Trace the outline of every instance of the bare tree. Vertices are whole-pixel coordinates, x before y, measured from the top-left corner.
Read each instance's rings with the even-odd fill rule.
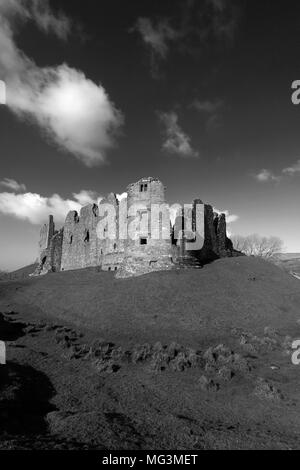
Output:
[[[252,235],[244,236],[236,235],[231,238],[235,249],[249,256],[253,256],[260,257],[267,259],[274,258],[277,254],[281,252],[283,248],[283,241],[279,238],[274,236],[268,237],[261,236],[257,234],[250,234]]]

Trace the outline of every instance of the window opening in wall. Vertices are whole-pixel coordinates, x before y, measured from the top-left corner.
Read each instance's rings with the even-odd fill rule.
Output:
[[[71,235],[70,238],[70,244],[74,243],[73,242],[73,235]]]
[[[98,215],[98,206],[95,204],[93,204],[93,206],[92,211],[95,217],[99,216]]]
[[[140,238],[140,245],[147,245],[147,238]]]
[[[146,192],[148,188],[148,184],[140,184],[140,192]]]
[[[89,230],[87,230],[86,229],[85,234],[84,242],[87,242],[88,243],[90,239]]]

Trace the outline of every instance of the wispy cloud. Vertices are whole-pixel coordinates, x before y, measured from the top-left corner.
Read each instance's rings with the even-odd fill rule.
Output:
[[[219,128],[223,126],[222,110],[224,106],[224,101],[219,99],[213,100],[214,101],[207,100],[203,100],[195,99],[190,106],[190,107],[194,109],[205,116],[206,122],[206,130],[209,131],[214,130]]]
[[[89,204],[97,203],[98,205],[102,198],[100,194],[95,191],[87,190],[82,190],[78,193],[73,193],[74,198],[79,204],[83,206]]]
[[[227,40],[232,41],[234,37],[236,31],[238,20],[237,10],[235,8],[232,0],[207,0],[207,3],[210,7],[210,14],[212,25],[212,30],[216,38],[220,40]]]
[[[49,4],[49,0],[1,0],[0,7],[0,14],[10,20],[17,16],[18,16],[24,21],[34,21],[39,29],[46,33],[53,32],[58,37],[65,40],[70,33],[72,24],[69,18],[60,11],[59,14],[55,14],[51,9]]]
[[[209,3],[213,6],[216,11],[218,11],[222,12],[226,7],[226,0],[208,0],[208,4]]]
[[[158,116],[161,123],[163,124],[164,128],[163,130],[164,140],[162,148],[165,152],[187,158],[194,157],[198,157],[199,155],[198,151],[194,150],[191,144],[191,139],[181,128],[178,123],[178,116],[176,112],[173,111],[169,112],[158,112]]]
[[[55,67],[40,67],[17,47],[15,40],[15,34],[21,21],[34,21],[36,25],[46,33],[52,32],[62,39],[66,39],[70,30],[71,21],[62,14],[55,15],[52,11],[47,0],[42,1],[36,0],[1,0],[0,5],[0,76],[6,83],[7,91],[6,104],[18,117],[24,120],[30,120],[39,126],[52,142],[62,149],[70,153],[87,165],[92,166],[105,161],[107,150],[115,145],[118,132],[124,121],[122,113],[116,108],[101,84],[97,85],[86,77],[83,72],[71,68],[66,64]]]
[[[213,114],[215,113],[223,107],[224,103],[222,100],[216,100],[212,101],[208,100],[204,100],[202,101],[198,99],[196,99],[192,102],[191,107],[202,113]]]
[[[258,172],[258,173],[253,175],[256,180],[262,183],[273,182],[277,182],[281,181],[284,177],[292,177],[298,174],[300,174],[300,160],[298,160],[292,165],[281,170],[280,174],[276,175],[272,170],[267,169],[263,169]]]
[[[162,58],[165,59],[169,50],[169,43],[179,38],[179,32],[172,28],[169,23],[168,19],[160,20],[156,23],[149,18],[140,17],[137,21],[135,27],[130,31],[135,31],[139,32],[144,42],[151,50]]]
[[[255,179],[259,182],[263,183],[270,182],[278,182],[280,179],[280,177],[275,175],[271,170],[265,169],[261,169],[257,174],[253,175]]]
[[[233,40],[238,21],[238,17],[236,8],[230,0],[206,0],[202,2],[195,0],[183,0],[181,4],[181,11],[180,16],[176,17],[176,13],[171,17],[160,18],[155,20],[147,17],[139,17],[130,32],[137,32],[140,36],[146,48],[150,51],[152,77],[157,78],[161,75],[158,73],[160,61],[167,59],[168,54],[172,47],[181,52],[194,54],[195,47],[199,50],[208,45],[212,47],[215,41],[224,43]]]
[[[8,178],[4,178],[1,182],[0,180],[0,186],[8,189],[15,192],[25,192],[26,190],[26,186],[23,184],[18,183],[16,180]]]
[[[134,27],[129,30],[132,32],[138,32],[142,39],[150,54],[151,72],[153,78],[159,78],[160,75],[159,70],[159,61],[166,59],[172,42],[174,42],[180,37],[181,33],[172,28],[168,19],[162,19],[155,22],[149,18],[139,17]]]
[[[282,172],[287,175],[292,176],[298,173],[300,173],[300,158],[295,164],[289,167],[283,169]]]

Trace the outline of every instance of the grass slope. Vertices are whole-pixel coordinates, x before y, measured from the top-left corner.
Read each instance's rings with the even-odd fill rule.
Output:
[[[268,325],[282,329],[285,334],[294,333],[295,323],[299,317],[300,282],[275,266],[259,259],[242,257],[217,261],[201,270],[188,270],[155,273],[132,279],[120,280],[115,279],[112,273],[100,272],[90,269],[51,274],[38,278],[32,278],[22,282],[16,292],[14,284],[9,288],[13,290],[14,301],[21,305],[23,311],[35,312],[41,317],[53,317],[77,325],[98,336],[104,336],[115,342],[126,343],[149,341],[188,341],[193,347],[204,341],[208,342],[226,335],[234,327],[250,328],[254,333]]]
[[[0,271],[0,281],[11,280],[19,280],[28,278],[29,275],[33,273],[37,266],[37,262],[19,269],[12,272],[6,272]]]
[[[300,253],[284,253],[286,254],[281,254],[277,260],[275,262],[277,265],[286,271],[290,273],[295,273],[300,275]]]
[[[8,359],[7,366],[0,368],[0,449],[62,448],[133,449],[300,449],[300,423],[299,370],[291,363],[291,352],[284,335],[300,338],[300,282],[276,266],[258,259],[245,258],[219,260],[199,270],[161,272],[132,279],[116,280],[112,273],[98,272],[94,269],[50,274],[42,277],[0,283],[0,311],[5,314],[0,325],[0,336],[6,334]],[[192,347],[202,357],[199,364],[181,368],[180,355],[176,359],[176,365],[154,370],[151,364],[152,358],[160,365],[161,355],[135,361],[126,355],[142,350],[136,345],[148,342],[151,346],[158,341],[168,346],[176,340],[188,352]],[[99,356],[74,356],[65,336],[66,332],[78,344],[89,349],[93,339],[100,338],[110,343]],[[111,359],[109,347],[117,354],[120,345],[127,358],[121,361],[117,370],[105,369]],[[231,353],[224,369],[225,356],[207,354],[207,349],[221,344]],[[212,381],[206,389],[203,375]],[[6,409],[14,410],[8,416]]]

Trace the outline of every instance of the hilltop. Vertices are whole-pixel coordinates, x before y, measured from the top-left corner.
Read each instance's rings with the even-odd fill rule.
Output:
[[[298,371],[291,361],[291,343],[293,338],[300,338],[299,310],[300,282],[273,264],[254,258],[240,257],[219,260],[202,268],[154,273],[135,278],[116,279],[112,273],[89,269],[49,274],[45,276],[0,283],[0,310],[7,325],[17,328],[19,333],[8,342],[8,369],[22,391],[25,369],[27,380],[34,382],[30,396],[24,395],[21,408],[16,407],[16,413],[23,414],[32,407],[32,400],[43,403],[33,423],[26,424],[34,431],[32,441],[23,441],[23,428],[9,429],[0,411],[6,436],[1,438],[1,448],[11,447],[13,439],[18,448],[36,447],[63,448],[71,438],[75,447],[120,449],[155,448],[167,449],[238,448],[299,448],[300,421],[297,409],[300,405]],[[40,381],[45,385],[40,388],[35,385]]]
[[[0,269],[0,281],[9,281],[26,279],[33,273],[37,266],[37,263],[33,263],[29,265],[10,272],[8,271],[1,271]]]
[[[235,327],[250,327],[253,331],[270,324],[276,328],[293,329],[295,322],[299,317],[298,307],[300,288],[299,282],[270,263],[259,259],[242,257],[218,260],[200,270],[179,270],[168,272],[160,272],[124,280],[115,279],[114,274],[100,271],[91,268],[79,270],[49,274],[45,276],[23,280],[18,286],[18,291],[14,291],[15,284],[7,285],[8,292],[13,289],[14,303],[21,306],[22,310],[46,319],[50,318],[71,323],[92,333],[101,331],[113,341],[120,340],[124,341],[132,335],[143,341],[161,339],[160,335],[165,335],[166,339],[184,339],[198,341],[203,337],[216,337],[227,329]],[[284,313],[284,326],[281,322]]]
[[[274,263],[286,271],[290,273],[293,273],[299,276],[300,276],[300,253],[282,253],[275,258]]]

